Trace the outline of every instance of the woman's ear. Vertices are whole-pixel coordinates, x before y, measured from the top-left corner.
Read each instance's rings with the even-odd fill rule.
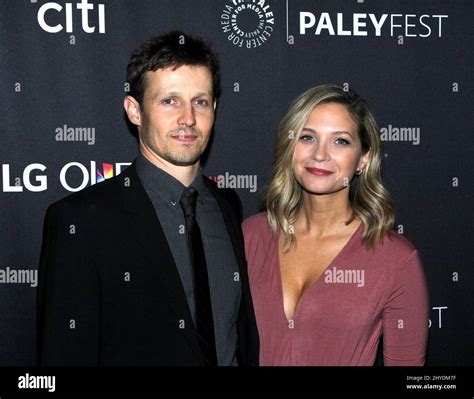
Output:
[[[370,159],[371,155],[371,150],[369,149],[361,158],[359,162],[357,170],[362,172],[366,167]]]

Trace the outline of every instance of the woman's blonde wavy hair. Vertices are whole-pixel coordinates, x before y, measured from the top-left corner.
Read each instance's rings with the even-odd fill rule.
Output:
[[[365,226],[361,242],[368,248],[374,248],[393,227],[395,219],[395,208],[390,195],[383,185],[381,179],[381,146],[378,126],[365,101],[351,90],[345,91],[342,87],[335,85],[321,85],[308,90],[298,97],[292,104],[280,122],[275,149],[275,158],[271,172],[270,181],[264,194],[264,207],[267,213],[267,219],[270,227],[274,234],[281,230],[284,240],[284,251],[287,252],[295,242],[293,226],[303,201],[303,189],[294,177],[293,164],[296,145],[310,114],[316,106],[329,103],[336,103],[345,106],[357,125],[363,153],[370,150],[369,161],[361,175],[354,175],[349,188],[349,197],[352,207],[352,216],[345,224],[351,223],[355,218],[359,218]]]

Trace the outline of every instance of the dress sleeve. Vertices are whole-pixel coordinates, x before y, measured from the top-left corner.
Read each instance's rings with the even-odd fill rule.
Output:
[[[385,366],[424,366],[425,358],[428,335],[429,305],[429,300],[427,287],[422,264],[418,252],[415,250],[402,265],[394,279],[389,297],[383,311],[383,353]]]

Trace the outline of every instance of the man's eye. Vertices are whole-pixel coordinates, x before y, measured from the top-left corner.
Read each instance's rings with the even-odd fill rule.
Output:
[[[204,106],[204,107],[209,105],[209,101],[204,99],[198,99],[200,100],[196,100],[195,103],[200,106]]]
[[[163,99],[162,102],[165,105],[173,105],[175,102],[176,101],[172,98],[165,98],[167,99]]]

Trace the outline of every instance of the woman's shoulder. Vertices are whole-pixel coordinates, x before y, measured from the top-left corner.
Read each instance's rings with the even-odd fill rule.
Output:
[[[352,254],[353,259],[360,265],[364,265],[369,268],[378,281],[384,281],[389,285],[397,284],[404,279],[413,279],[418,281],[422,281],[423,267],[422,260],[418,251],[414,244],[403,235],[391,230],[383,236],[383,239],[372,248],[368,248],[361,241],[359,249]]]
[[[407,238],[402,234],[398,233],[391,229],[384,237],[381,244],[386,247],[395,250],[397,250],[403,253],[411,253],[416,249],[413,243]]]
[[[376,247],[376,251],[381,256],[387,260],[392,260],[396,264],[401,265],[419,253],[413,243],[404,236],[394,231],[389,231],[391,232],[386,233],[382,240]]]

